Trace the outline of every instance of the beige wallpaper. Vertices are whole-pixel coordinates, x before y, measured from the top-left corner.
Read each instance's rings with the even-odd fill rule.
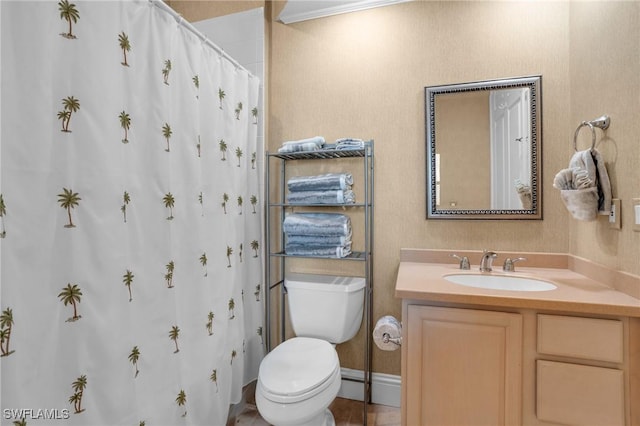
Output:
[[[581,120],[590,120],[607,113],[611,118],[611,124],[605,135],[598,130],[599,149],[604,156],[611,181],[614,197],[622,199],[622,230],[610,230],[605,217],[594,223],[570,222],[570,252],[574,254],[617,269],[640,275],[640,232],[632,232],[633,220],[631,198],[640,198],[640,91],[640,2],[573,2],[571,8],[570,42],[571,46],[569,61],[571,73],[571,119],[567,130],[573,132]],[[580,131],[579,149],[586,149],[591,144],[589,131]],[[565,156],[572,151],[567,147]]]
[[[400,318],[400,301],[393,295],[401,247],[562,252],[569,251],[569,219],[551,185],[555,171],[565,166],[572,126],[569,120],[569,5],[565,3],[494,2],[427,2],[417,1],[357,13],[341,15],[291,25],[273,24],[271,43],[269,145],[274,150],[282,141],[321,134],[329,140],[349,136],[375,139],[375,216],[374,319],[389,313]],[[544,221],[462,221],[426,220],[426,195],[424,86],[537,74],[543,75],[543,161]],[[373,363],[375,372],[400,374],[400,352],[384,352],[374,348]],[[358,364],[340,349],[342,365]],[[480,259],[471,259],[476,266]]]
[[[229,1],[207,0],[165,0],[165,3],[178,12],[189,22],[193,22],[245,11],[256,8],[262,7],[266,4],[264,0],[241,0]]]
[[[322,135],[328,140],[344,137],[375,139],[375,218],[374,319],[389,313],[400,318],[400,301],[393,296],[400,248],[481,249],[570,253],[634,274],[640,274],[640,232],[632,232],[630,199],[640,194],[640,2],[495,2],[415,1],[407,3],[287,25],[274,22],[267,26],[268,97],[267,142],[270,150],[276,150],[282,141]],[[529,75],[542,75],[543,221],[510,221],[426,220],[424,86]],[[622,230],[611,230],[604,217],[593,223],[579,223],[569,217],[552,182],[557,171],[566,167],[573,150],[573,132],[580,121],[594,118],[604,113],[610,114],[613,123],[600,147],[607,161],[615,196],[622,198]],[[374,350],[373,371],[400,375],[400,353]],[[342,366],[359,369],[361,337],[339,348]],[[275,14],[282,6],[282,2],[266,3],[265,11]],[[587,133],[583,131],[579,146],[586,147]],[[326,263],[328,272],[336,266]]]

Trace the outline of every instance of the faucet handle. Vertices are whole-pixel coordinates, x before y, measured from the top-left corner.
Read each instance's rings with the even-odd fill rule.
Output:
[[[514,272],[515,270],[515,262],[527,260],[525,257],[520,257],[513,259],[509,258],[505,259],[503,267],[503,270],[507,272]]]
[[[460,264],[459,263],[459,268],[463,270],[469,270],[470,268],[470,264],[469,260],[467,256],[462,257],[456,254],[451,254],[450,256],[455,258],[459,260]]]

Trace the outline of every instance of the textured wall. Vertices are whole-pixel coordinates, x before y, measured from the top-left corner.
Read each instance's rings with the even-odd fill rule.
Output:
[[[348,136],[375,139],[375,216],[374,319],[386,314],[400,315],[400,301],[393,296],[400,247],[497,250],[567,252],[569,218],[551,184],[556,171],[565,166],[573,128],[569,120],[569,3],[491,2],[423,2],[419,1],[288,25],[273,23],[271,41],[270,98],[268,146],[274,150],[282,141],[320,134],[330,139]],[[543,167],[544,221],[456,221],[426,220],[424,86],[535,74],[543,75]],[[375,349],[374,354],[374,371],[399,375],[400,363],[399,352],[386,353]],[[341,363],[348,367],[352,362],[341,347]]]
[[[599,150],[603,153],[611,181],[613,196],[622,200],[622,230],[611,230],[606,219],[601,217],[597,222],[584,223],[572,221],[570,229],[570,252],[613,268],[640,275],[640,233],[632,231],[633,221],[631,198],[640,198],[640,124],[638,117],[640,106],[640,3],[636,2],[573,2],[571,6],[570,38],[571,102],[571,121],[565,126],[572,132],[581,121],[593,119],[607,113],[611,118],[611,124],[605,136],[598,130]],[[579,149],[585,149],[591,144],[588,128],[580,132]],[[571,147],[564,146],[565,157],[571,153]]]
[[[247,0],[225,1],[180,0],[166,0],[165,3],[178,12],[189,22],[193,22],[240,12],[256,8],[262,7],[266,4],[264,0]]]
[[[374,318],[388,313],[400,316],[400,302],[393,296],[400,247],[463,249],[483,249],[571,253],[623,271],[640,275],[640,233],[632,232],[631,197],[640,197],[640,149],[637,113],[640,109],[640,2],[456,2],[416,1],[403,4],[287,25],[273,22],[268,27],[268,139],[269,150],[275,150],[282,141],[321,134],[330,139],[346,136],[372,138],[376,141],[375,277]],[[543,169],[543,221],[426,221],[424,109],[424,86],[535,74],[543,75],[542,165]],[[612,125],[599,147],[606,159],[615,197],[622,198],[622,230],[610,230],[604,217],[593,223],[579,223],[569,217],[552,182],[557,171],[566,167],[572,152],[573,133],[578,123],[605,113],[612,117]],[[399,354],[374,350],[374,371],[395,374],[400,372]],[[361,353],[356,347],[341,349],[341,361],[347,368]],[[582,131],[579,148],[588,143],[588,132]],[[284,2],[273,2],[274,18]],[[230,2],[190,2],[224,4]],[[272,5],[265,3],[267,13]]]

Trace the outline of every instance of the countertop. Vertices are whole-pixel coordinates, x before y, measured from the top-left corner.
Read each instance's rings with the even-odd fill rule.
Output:
[[[405,256],[405,260],[401,260],[396,281],[395,296],[399,298],[426,301],[543,310],[635,317],[640,317],[640,300],[595,280],[566,268],[558,267],[528,267],[517,264],[515,272],[503,272],[501,266],[496,263],[491,274],[500,275],[513,275],[549,281],[556,285],[557,289],[546,291],[515,291],[484,289],[459,285],[445,280],[443,276],[449,274],[481,274],[476,265],[470,270],[460,270],[457,263],[437,263],[413,261],[412,256]]]

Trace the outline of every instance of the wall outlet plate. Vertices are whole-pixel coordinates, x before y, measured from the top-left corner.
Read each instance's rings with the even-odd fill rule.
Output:
[[[609,223],[611,228],[616,229],[621,229],[621,199],[612,199],[611,207],[611,211],[609,217]]]
[[[640,232],[640,198],[635,198],[633,199],[632,200],[632,215],[633,227],[633,231]]]

